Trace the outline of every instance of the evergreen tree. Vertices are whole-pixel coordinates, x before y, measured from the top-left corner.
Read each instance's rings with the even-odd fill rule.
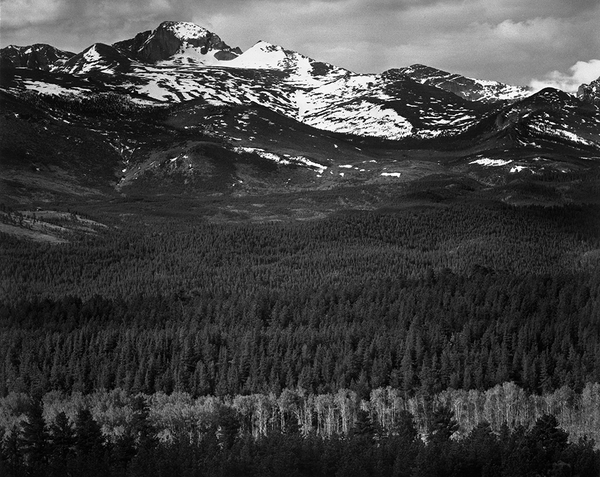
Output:
[[[50,457],[50,462],[53,474],[58,476],[65,475],[70,473],[69,468],[75,453],[75,433],[65,413],[61,411],[56,416],[50,427],[50,438],[52,450]]]
[[[3,463],[1,467],[5,469],[8,476],[20,477],[21,475],[25,475],[25,469],[24,465],[22,443],[20,435],[20,429],[15,425],[8,433],[8,435],[3,435],[3,438],[0,442],[0,452],[2,457],[0,459]]]
[[[433,413],[431,421],[428,427],[428,441],[433,442],[447,442],[453,434],[459,429],[458,423],[454,418],[454,411],[451,410],[449,406],[444,405],[437,408]]]
[[[563,453],[567,447],[568,443],[568,434],[562,429],[558,427],[558,423],[555,416],[546,414],[539,418],[527,435],[527,443],[531,457],[531,465],[535,471],[543,475],[547,475],[551,468],[561,460]]]
[[[130,425],[131,433],[134,437],[138,449],[144,449],[150,451],[156,446],[157,442],[156,430],[150,420],[149,416],[150,410],[147,402],[144,396],[138,395],[133,400],[132,405],[133,415]]]
[[[105,451],[106,451],[104,438],[100,426],[94,419],[90,411],[87,407],[83,407],[78,411],[75,422],[75,447],[77,466],[77,471],[92,476],[100,476],[104,474],[106,470]]]
[[[238,413],[232,408],[228,406],[220,406],[216,416],[216,424],[218,441],[223,449],[228,450],[232,447],[238,436],[241,425]]]
[[[360,408],[356,413],[356,419],[352,433],[353,436],[365,442],[372,442],[375,435],[375,427],[373,423],[369,412]]]
[[[50,451],[48,430],[43,415],[43,405],[41,400],[33,399],[26,414],[26,419],[23,423],[21,436],[23,453],[25,458],[25,462],[32,475],[39,476],[43,476],[47,469]]]

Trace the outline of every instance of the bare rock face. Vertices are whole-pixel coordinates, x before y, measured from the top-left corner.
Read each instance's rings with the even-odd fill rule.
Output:
[[[203,28],[191,23],[183,22],[173,22],[169,21],[161,23],[154,31],[148,31],[138,34],[135,38],[115,43],[113,47],[139,61],[150,63],[168,59],[177,54],[189,48],[193,48],[203,55],[213,52],[216,58],[222,60],[232,59],[241,54],[240,48],[231,48],[217,35]]]
[[[600,107],[600,77],[598,79],[588,84],[582,84],[578,89],[577,96],[582,100]]]

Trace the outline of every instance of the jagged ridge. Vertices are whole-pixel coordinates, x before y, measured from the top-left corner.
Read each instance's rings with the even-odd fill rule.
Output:
[[[230,47],[217,35],[195,24],[183,22],[163,22],[158,27],[112,45],[95,44],[75,56],[46,47],[48,62],[35,62],[33,52],[41,49],[20,50],[2,49],[2,58],[18,57],[19,65],[28,64],[33,69],[47,69],[53,72],[81,77],[101,74],[105,75],[101,81],[71,89],[61,77],[32,78],[17,74],[8,89],[14,91],[33,89],[47,94],[90,93],[100,88],[128,95],[135,101],[165,103],[199,100],[215,105],[259,105],[318,129],[339,133],[396,140],[446,138],[480,130],[479,124],[487,124],[487,118],[496,114],[496,106],[506,102],[517,104],[531,94],[528,89],[495,82],[477,80],[418,64],[409,67],[390,70],[381,74],[359,74],[318,61],[261,40],[246,52]],[[585,123],[556,117],[545,126],[537,125],[538,130],[555,130],[565,140],[580,144],[598,144],[600,139],[587,125],[596,125],[595,117]]]

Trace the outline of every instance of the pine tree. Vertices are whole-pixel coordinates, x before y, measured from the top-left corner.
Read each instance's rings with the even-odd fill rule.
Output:
[[[42,475],[47,468],[50,448],[49,447],[49,434],[43,416],[43,405],[41,400],[33,400],[26,414],[26,420],[23,424],[22,435],[22,446],[26,464],[29,468],[32,475]]]
[[[75,433],[76,435],[75,444],[77,472],[91,476],[101,476],[105,471],[106,464],[105,459],[105,441],[99,425],[94,419],[89,409],[85,407],[79,410],[76,417],[75,426]]]
[[[23,456],[23,446],[21,438],[21,430],[15,425],[4,438],[1,442],[0,450],[2,454],[2,460],[9,476],[18,476],[25,475],[24,461]]]
[[[238,413],[232,408],[228,406],[221,406],[218,411],[216,418],[217,436],[221,447],[226,450],[231,449],[238,435],[241,425]]]
[[[453,434],[459,429],[458,423],[454,418],[454,411],[451,410],[449,406],[444,405],[437,408],[434,412],[429,426],[428,427],[428,441],[433,442],[443,442],[448,441]]]
[[[61,411],[56,416],[50,427],[50,436],[52,447],[52,453],[50,459],[53,472],[57,475],[64,475],[69,473],[69,465],[74,455],[75,443],[75,433],[65,413]]]
[[[359,409],[356,414],[356,419],[352,433],[353,436],[366,442],[372,442],[375,435],[375,427],[373,423],[369,412],[363,409]]]
[[[156,430],[149,417],[150,410],[147,402],[143,395],[139,395],[134,398],[132,403],[133,415],[130,425],[131,431],[135,439],[138,449],[152,450],[157,444],[158,440],[156,434]]]
[[[553,465],[559,461],[568,444],[568,433],[558,427],[558,423],[554,415],[544,415],[538,419],[527,435],[527,444],[530,451],[531,459],[531,464],[534,470],[545,475]]]

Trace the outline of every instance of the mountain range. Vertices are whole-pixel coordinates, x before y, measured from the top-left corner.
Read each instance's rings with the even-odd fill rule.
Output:
[[[111,45],[96,43],[76,54],[47,45],[9,46],[0,50],[0,88],[4,203],[32,204],[71,200],[122,200],[133,197],[179,196],[234,198],[297,194],[331,191],[352,191],[344,202],[348,208],[375,208],[387,205],[391,197],[435,197],[435,201],[471,195],[518,204],[534,202],[557,203],[593,199],[598,185],[596,172],[600,163],[600,79],[580,88],[577,96],[550,88],[535,92],[525,87],[475,79],[418,64],[374,74],[356,73],[261,40],[246,51],[227,45],[218,35],[189,22],[163,22],[156,28]],[[256,216],[246,205],[240,216]],[[223,202],[220,210],[237,208]]]

